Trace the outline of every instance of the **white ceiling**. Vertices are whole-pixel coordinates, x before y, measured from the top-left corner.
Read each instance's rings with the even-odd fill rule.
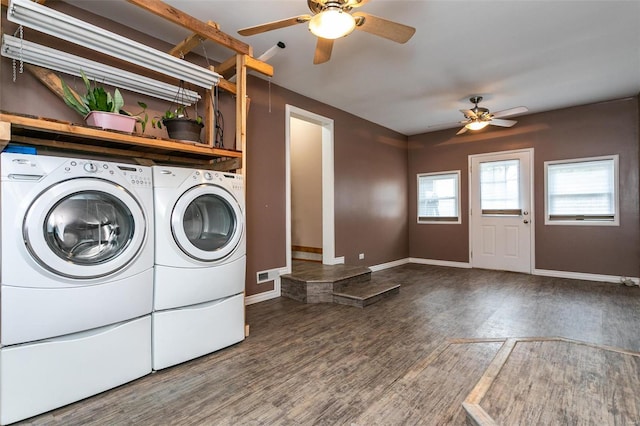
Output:
[[[302,24],[249,37],[238,36],[237,29],[308,13],[306,0],[165,0],[171,5],[203,21],[215,20],[223,31],[251,45],[256,58],[281,40],[287,46],[269,61],[275,68],[273,83],[407,135],[448,128],[442,123],[455,123],[464,118],[458,110],[472,107],[468,100],[471,95],[483,95],[482,105],[494,111],[525,105],[531,113],[637,95],[640,91],[640,0],[434,0],[372,0],[358,10],[415,27],[417,32],[408,43],[402,45],[359,31],[335,42],[331,61],[320,65],[312,65],[315,37]],[[174,44],[182,40],[189,33],[124,1],[102,0],[67,0],[71,3]],[[233,53],[208,42],[206,46],[209,58],[218,61],[226,59]]]

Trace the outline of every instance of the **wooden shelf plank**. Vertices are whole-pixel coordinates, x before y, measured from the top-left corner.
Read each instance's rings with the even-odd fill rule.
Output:
[[[23,136],[24,130],[42,134],[43,138],[47,138],[46,133],[56,133],[56,140],[62,139],[66,136],[77,138],[83,138],[89,141],[111,142],[121,145],[149,149],[156,153],[171,152],[186,154],[192,156],[206,158],[227,157],[242,158],[242,151],[214,148],[204,144],[178,141],[97,129],[54,120],[15,115],[6,113],[0,113],[0,122],[10,123],[12,135],[17,134]]]

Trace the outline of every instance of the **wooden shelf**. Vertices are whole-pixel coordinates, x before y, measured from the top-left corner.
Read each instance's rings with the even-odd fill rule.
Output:
[[[3,148],[10,142],[47,147],[52,149],[69,150],[103,155],[122,156],[136,158],[145,163],[191,164],[223,170],[233,170],[241,167],[242,151],[214,148],[204,144],[179,141],[135,134],[104,130],[57,120],[4,113],[0,113],[0,142]]]

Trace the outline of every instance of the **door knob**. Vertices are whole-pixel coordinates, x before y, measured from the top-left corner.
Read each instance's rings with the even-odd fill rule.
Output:
[[[528,220],[524,220],[523,222],[524,224],[528,224],[530,222]]]

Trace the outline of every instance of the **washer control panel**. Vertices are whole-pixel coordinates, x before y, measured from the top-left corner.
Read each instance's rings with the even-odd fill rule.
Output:
[[[130,184],[137,187],[152,188],[153,185],[152,174],[149,169],[134,165],[120,164],[89,160],[71,160],[64,166],[64,171],[70,174],[100,177],[112,180],[118,175],[124,178]]]

